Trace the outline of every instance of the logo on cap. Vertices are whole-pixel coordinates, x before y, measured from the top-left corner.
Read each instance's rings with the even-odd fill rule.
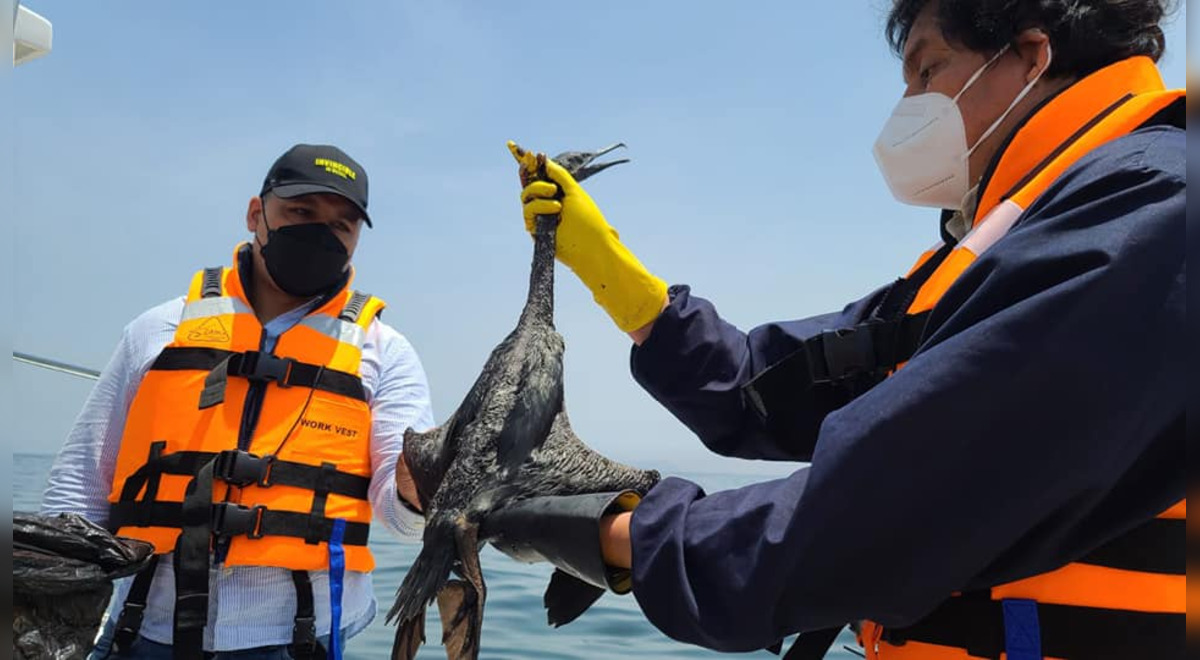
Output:
[[[357,176],[355,171],[346,165],[342,163],[325,158],[316,158],[313,164],[319,167],[324,167],[326,172],[331,173],[346,179],[355,180]]]

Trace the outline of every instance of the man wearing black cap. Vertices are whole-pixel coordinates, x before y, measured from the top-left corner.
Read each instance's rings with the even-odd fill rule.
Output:
[[[339,655],[345,638],[364,630],[376,613],[367,540],[372,513],[401,537],[418,538],[424,525],[400,450],[404,431],[433,426],[427,382],[418,356],[405,338],[378,318],[385,303],[351,287],[354,272],[350,264],[364,223],[369,227],[367,174],[359,164],[335,146],[301,144],[290,149],[271,166],[259,195],[250,199],[245,220],[253,238],[236,249],[233,266],[196,272],[186,295],[150,309],[127,326],[115,354],[98,381],[54,465],[43,501],[44,512],[76,512],[123,535],[154,543],[158,559],[149,569],[118,587],[94,657],[149,658],[311,658]]]
[[[337,148],[325,146],[297,145],[277,160],[264,181],[259,197],[250,198],[246,227],[255,234],[254,251],[255,282],[260,285],[253,291],[256,313],[269,319],[332,287],[336,282],[346,277],[350,256],[356,247],[362,224],[372,226],[367,210],[367,176],[360,166]]]

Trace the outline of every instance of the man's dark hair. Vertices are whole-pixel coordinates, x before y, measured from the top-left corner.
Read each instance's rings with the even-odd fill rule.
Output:
[[[1118,61],[1137,55],[1145,55],[1157,62],[1165,48],[1165,37],[1159,23],[1176,9],[1177,0],[895,0],[885,28],[888,40],[894,52],[901,55],[917,15],[932,2],[937,2],[936,14],[944,37],[947,41],[977,52],[994,53],[1026,29],[1039,28],[1048,34],[1053,48],[1053,61],[1046,75],[1050,77],[1065,76],[1079,78]]]

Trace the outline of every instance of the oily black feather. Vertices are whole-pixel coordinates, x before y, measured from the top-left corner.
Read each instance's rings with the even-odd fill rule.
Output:
[[[561,570],[555,570],[545,592],[543,600],[547,613],[547,620],[550,625],[556,628],[571,622],[585,611],[604,594],[605,590],[583,581]]]

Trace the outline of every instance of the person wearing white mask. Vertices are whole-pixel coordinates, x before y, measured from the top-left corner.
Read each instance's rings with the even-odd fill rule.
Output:
[[[940,209],[940,240],[900,279],[834,313],[740,330],[720,318],[712,304],[651,274],[621,241],[588,194],[557,164],[510,145],[527,182],[521,194],[527,228],[538,214],[561,214],[557,252],[631,340],[633,377],[716,453],[743,458],[809,462],[785,479],[709,494],[683,479],[667,478],[631,512],[598,517],[591,544],[611,567],[632,568],[634,597],[649,620],[672,638],[726,652],[776,647],[790,634],[803,633],[787,658],[820,658],[847,622],[869,658],[1183,658],[1186,588],[1184,458],[1188,393],[1185,263],[1186,144],[1184,91],[1165,89],[1156,65],[1166,46],[1161,26],[1175,3],[1150,0],[893,0],[886,32],[902,62],[906,92],[881,131],[873,151],[885,183],[900,202]],[[545,557],[562,556],[544,539],[529,539]]]

